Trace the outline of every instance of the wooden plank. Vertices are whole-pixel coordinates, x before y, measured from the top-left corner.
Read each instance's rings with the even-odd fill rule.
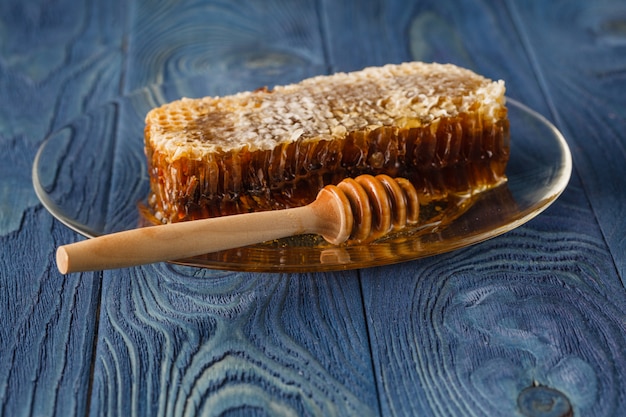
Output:
[[[94,348],[94,336],[99,298],[99,274],[76,275],[64,277],[57,273],[53,261],[54,243],[72,239],[72,233],[55,221],[42,207],[25,211],[21,229],[0,237],[4,262],[0,263],[0,415],[13,416],[42,415],[84,415],[86,411],[91,359]]]
[[[122,49],[124,29],[124,8],[114,2],[107,6],[96,4],[73,5],[69,2],[60,2],[49,4],[28,4],[17,1],[3,1],[0,7],[0,16],[3,32],[12,35],[3,37],[0,47],[3,58],[0,62],[0,127],[0,138],[4,144],[25,148],[12,154],[4,153],[1,158],[22,158],[32,162],[38,145],[50,133],[79,115],[118,94],[122,68]],[[35,206],[38,202],[32,190],[29,168],[17,170],[13,169],[15,163],[22,164],[21,160],[11,161],[3,159],[0,170],[0,204],[3,214],[0,218],[0,235],[16,230],[20,225],[22,213],[29,207]]]
[[[568,192],[555,206],[526,226],[475,247],[409,264],[391,271],[387,268],[368,271],[363,280],[364,295],[375,359],[377,379],[385,381],[380,387],[384,414],[403,415],[412,413],[447,416],[485,415],[502,416],[521,415],[518,400],[525,389],[538,385],[555,389],[569,401],[575,415],[611,416],[617,414],[624,402],[624,392],[618,381],[623,380],[626,361],[624,353],[626,301],[601,235],[597,233],[583,236],[577,230],[594,231],[595,224],[575,192]]]
[[[624,378],[624,315],[626,308],[622,285],[576,171],[568,191],[548,212],[516,231],[466,250],[404,265],[362,271],[362,286],[383,415],[523,415],[521,409],[544,394],[576,415],[615,415],[623,407],[624,393],[617,382]],[[522,101],[554,120],[552,96],[544,88],[534,62],[509,10],[501,5],[484,2],[417,2],[410,6],[398,1],[381,4],[375,2],[359,3],[366,17],[351,28],[350,42],[331,50],[329,59],[339,70],[359,62],[358,66],[415,59],[456,63],[491,77],[506,79],[508,95]],[[342,20],[358,11],[356,4],[341,3],[345,11],[335,9],[325,16],[329,45],[341,45]],[[551,22],[544,22],[531,30],[538,40],[550,37]],[[553,35],[556,42],[576,28],[564,27]],[[555,77],[561,67],[558,62],[550,61]],[[545,3],[534,2],[533,10],[539,14]]]
[[[276,275],[229,273],[162,265],[129,270],[127,275],[106,275],[102,303],[102,315],[94,377],[94,388],[91,411],[92,415],[197,415],[239,412],[250,415],[374,415],[376,411],[376,393],[372,378],[367,336],[360,303],[360,285],[353,274]]]
[[[377,413],[376,387],[373,378],[357,272],[304,275],[272,275],[219,272],[160,264],[105,274],[101,310],[102,315],[93,378],[94,382],[90,413],[96,415],[179,415],[241,413],[247,415],[373,415]],[[297,80],[327,71],[315,3],[286,1],[248,2],[235,5],[230,2],[193,2],[181,9],[176,2],[156,2],[147,0],[137,2],[130,36],[125,91],[131,91],[150,83],[165,83],[162,92],[180,93],[167,86],[168,82],[200,74],[207,75],[209,94],[223,94]]]
[[[56,221],[39,205],[32,188],[31,167],[38,146],[46,135],[77,115],[118,93],[121,68],[125,7],[124,2],[26,2],[9,0],[0,3],[0,97],[0,145],[4,151],[0,154],[0,245],[4,254],[0,267],[0,414],[9,416],[36,415],[84,415],[86,410],[100,290],[99,274],[90,274],[62,277],[57,273],[53,260],[53,252],[58,243],[76,239],[76,235]]]
[[[584,188],[589,197],[623,282],[626,283],[626,204],[615,196],[622,196],[626,187],[624,168],[626,164],[626,100],[623,95],[626,63],[626,35],[625,24],[626,6],[623,2],[611,0],[592,2],[573,2],[559,1],[546,4],[535,2],[523,8],[511,2],[511,10],[521,29],[521,35],[533,59],[534,68],[543,87],[550,96],[553,115],[561,128],[577,151],[574,155],[574,162],[581,175]],[[549,27],[559,36],[545,37],[538,29]]]
[[[321,37],[315,2],[270,0],[262,2],[250,0],[235,3],[224,0],[204,1],[188,1],[182,9],[177,2],[145,0],[137,3],[131,30],[132,35],[129,41],[129,60],[124,90],[128,91],[152,84],[160,84],[198,74],[209,74],[213,71],[237,71],[272,70],[285,74],[290,69],[300,73],[304,67],[311,73],[320,74],[325,72],[324,49]],[[280,83],[292,82],[297,79],[286,79]]]

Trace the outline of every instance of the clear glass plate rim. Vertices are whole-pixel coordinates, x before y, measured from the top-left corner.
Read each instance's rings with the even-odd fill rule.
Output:
[[[561,173],[556,179],[555,183],[550,188],[551,194],[547,195],[533,207],[528,208],[525,213],[521,212],[518,217],[498,227],[474,236],[465,243],[450,246],[445,250],[438,251],[437,254],[447,252],[478,243],[505,233],[518,227],[537,216],[550,206],[564,191],[570,179],[573,165],[571,153],[565,138],[555,125],[542,115],[524,104],[507,96],[507,104],[516,107],[538,121],[550,130],[558,145],[561,158],[560,164]],[[42,143],[35,157],[32,168],[32,175],[33,185],[37,196],[46,209],[65,226],[86,237],[91,238],[101,234],[98,230],[91,230],[83,224],[63,215],[57,205],[48,195],[42,186],[38,176],[38,168],[42,155],[56,133],[52,133]],[[176,263],[188,264],[219,269],[237,269],[237,263],[231,264],[226,262],[197,265],[193,260],[181,260]],[[276,266],[259,270],[280,270],[311,270],[305,265],[302,269],[298,266]],[[136,94],[148,92],[155,87],[147,87],[112,101],[116,102]],[[351,265],[337,265],[324,268],[324,270],[349,269]],[[431,256],[432,254],[421,255],[417,254],[411,259],[415,259],[425,256]],[[401,259],[396,262],[404,261],[409,259]]]

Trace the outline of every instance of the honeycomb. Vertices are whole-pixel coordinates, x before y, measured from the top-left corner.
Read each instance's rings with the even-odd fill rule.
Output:
[[[173,222],[248,212],[295,207],[313,202],[321,187],[363,174],[401,176],[409,179],[418,190],[421,201],[446,198],[450,194],[470,194],[494,187],[506,180],[505,171],[509,156],[509,128],[502,81],[494,82],[469,71],[452,65],[406,63],[307,79],[297,84],[241,93],[230,96],[179,100],[152,110],[146,117],[145,144],[151,187],[149,205],[155,217],[161,222]]]

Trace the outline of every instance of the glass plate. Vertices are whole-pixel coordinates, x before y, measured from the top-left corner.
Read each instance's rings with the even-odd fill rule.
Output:
[[[314,236],[302,236],[209,254],[182,260],[175,263],[218,269],[273,272],[284,271],[322,271],[359,268],[395,263],[447,252],[480,242],[511,230],[530,220],[548,207],[563,191],[569,180],[572,167],[571,155],[565,140],[558,130],[539,114],[512,99],[508,99],[511,128],[511,156],[507,171],[508,181],[503,185],[467,200],[438,203],[439,219],[422,226],[373,243],[359,245],[333,246]],[[38,197],[51,214],[67,226],[87,237],[91,237],[138,227],[141,223],[139,207],[148,194],[149,184],[143,146],[144,117],[151,108],[184,96],[195,97],[228,93],[261,85],[258,79],[237,83],[202,76],[166,85],[153,86],[123,97],[85,114],[47,138],[39,150],[33,166],[33,182]],[[229,85],[232,91],[219,91],[223,85]]]

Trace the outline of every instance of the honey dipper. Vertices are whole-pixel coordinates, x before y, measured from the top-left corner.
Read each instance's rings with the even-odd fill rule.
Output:
[[[345,179],[337,185],[328,185],[319,192],[315,201],[305,206],[281,210],[250,213],[146,227],[106,235],[58,247],[56,256],[58,269],[62,273],[129,267],[161,261],[175,260],[301,234],[318,234],[331,244],[340,244],[350,240],[358,243],[374,240],[392,231],[417,222],[419,214],[419,204],[416,190],[409,181],[403,178],[394,179],[386,175],[362,175],[352,179]]]

